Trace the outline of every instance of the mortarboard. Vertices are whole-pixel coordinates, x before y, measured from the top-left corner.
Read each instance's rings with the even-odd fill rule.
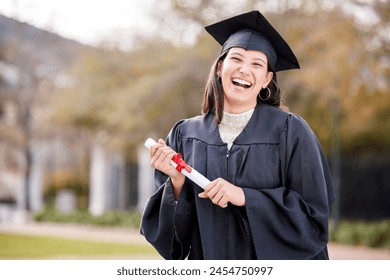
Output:
[[[287,43],[275,29],[259,11],[252,11],[206,26],[205,29],[217,42],[223,46],[221,53],[230,48],[235,47],[240,47],[249,50],[255,50],[263,52],[267,56],[269,64],[274,72],[300,68],[298,60]]]

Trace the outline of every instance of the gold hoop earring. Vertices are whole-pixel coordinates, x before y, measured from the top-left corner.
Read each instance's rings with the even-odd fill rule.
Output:
[[[268,93],[266,98],[262,98],[261,94],[261,90],[259,94],[258,93],[259,98],[263,101],[266,101],[270,98],[271,94],[271,90],[267,87],[263,89],[267,89],[268,90],[267,93]]]

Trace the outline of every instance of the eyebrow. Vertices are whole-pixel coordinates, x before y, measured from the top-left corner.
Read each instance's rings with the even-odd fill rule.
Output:
[[[243,55],[242,54],[237,52],[234,52],[229,55],[238,55],[242,57]],[[264,60],[260,58],[256,58],[258,57],[254,58],[254,59],[259,60],[266,64],[267,62]]]

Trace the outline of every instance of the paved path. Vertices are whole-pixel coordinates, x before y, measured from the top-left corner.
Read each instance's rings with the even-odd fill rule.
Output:
[[[114,242],[136,244],[147,244],[144,238],[137,230],[124,228],[112,227],[100,227],[84,225],[76,225],[29,222],[31,223],[17,225],[13,224],[0,224],[0,233],[15,233],[31,235],[48,236],[52,236],[85,240],[91,240],[107,242]],[[331,259],[336,260],[390,260],[390,250],[378,249],[374,249],[363,247],[359,247],[333,243],[329,244],[329,252]]]

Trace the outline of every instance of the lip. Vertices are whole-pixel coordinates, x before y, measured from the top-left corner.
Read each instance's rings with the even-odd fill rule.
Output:
[[[243,89],[248,89],[252,87],[253,86],[252,82],[249,81],[244,79],[235,77],[236,78],[232,78],[231,81],[233,84],[234,85]]]

